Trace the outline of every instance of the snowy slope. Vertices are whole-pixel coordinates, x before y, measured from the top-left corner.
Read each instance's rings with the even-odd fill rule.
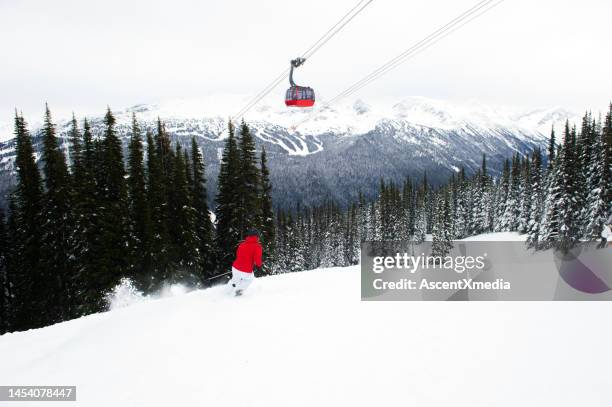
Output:
[[[607,406],[612,405],[609,346],[612,335],[609,303],[536,302],[528,303],[361,302],[358,266],[289,274],[257,280],[242,298],[228,297],[221,287],[154,300],[33,331],[0,336],[0,382],[4,385],[46,384],[76,385],[78,401],[67,406],[309,406],[494,406],[498,407],[535,406]]]

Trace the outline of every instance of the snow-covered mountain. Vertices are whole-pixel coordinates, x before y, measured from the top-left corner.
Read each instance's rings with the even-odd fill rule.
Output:
[[[612,360],[607,351],[612,330],[609,321],[609,307],[603,302],[371,302],[360,302],[360,266],[355,266],[273,276],[256,280],[242,297],[230,297],[221,286],[187,293],[180,289],[155,299],[121,298],[115,302],[132,305],[39,329],[0,336],[0,384],[77,386],[77,401],[64,404],[91,407],[104,406],[330,406],[486,406],[509,407],[529,405],[566,407],[581,406],[609,406],[612,401],[609,389],[612,384],[609,367]],[[20,406],[37,406],[39,402],[19,402]]]
[[[289,109],[265,101],[252,109],[245,117],[255,136],[259,146],[265,145],[269,158],[276,202],[284,206],[297,203],[312,204],[331,197],[343,204],[354,200],[360,190],[367,195],[374,194],[381,178],[399,181],[408,175],[419,178],[427,171],[429,180],[435,184],[443,182],[463,165],[470,173],[479,167],[482,155],[486,153],[493,175],[501,168],[503,160],[516,152],[525,153],[546,145],[552,125],[559,127],[567,119],[576,121],[576,115],[559,108],[521,112],[494,108],[473,102],[461,106],[419,97],[408,97],[396,103],[372,105],[358,99],[331,106],[319,106],[312,109]],[[153,129],[158,116],[162,119],[173,139],[185,144],[193,135],[198,140],[207,161],[210,190],[214,192],[220,154],[227,131],[228,112],[236,112],[244,100],[228,97],[212,97],[194,100],[177,100],[155,105],[140,104],[116,112],[119,133],[127,139],[132,113],[148,128]],[[8,141],[0,143],[0,196],[4,195],[12,181],[13,144],[6,125],[0,138]],[[65,135],[68,120],[57,120],[60,134]],[[101,117],[92,117],[94,131],[101,132]],[[38,150],[40,144],[37,127],[34,123],[35,144]]]

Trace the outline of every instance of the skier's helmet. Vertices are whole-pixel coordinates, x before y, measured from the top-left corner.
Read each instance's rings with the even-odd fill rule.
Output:
[[[260,232],[259,230],[255,228],[252,228],[248,230],[247,229],[246,236],[255,236],[260,237]]]

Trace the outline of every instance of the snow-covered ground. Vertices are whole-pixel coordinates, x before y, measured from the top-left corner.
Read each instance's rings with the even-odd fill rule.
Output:
[[[134,305],[41,329],[0,336],[0,385],[76,385],[78,402],[65,405],[108,406],[403,406],[612,406],[612,357],[609,351],[612,336],[611,303],[600,302],[361,302],[359,267],[348,267],[303,272],[258,279],[242,298],[229,297],[223,287],[185,293],[180,291],[164,298],[139,301]]]

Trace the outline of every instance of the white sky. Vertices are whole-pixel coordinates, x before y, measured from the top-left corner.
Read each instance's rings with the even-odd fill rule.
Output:
[[[74,0],[32,1],[0,0],[0,123],[10,123],[16,106],[33,122],[41,117],[45,100],[59,117],[74,110],[78,115],[102,113],[107,105],[119,109],[139,103],[155,103],[169,99],[192,98],[220,94],[254,95],[283,70],[291,59],[303,51],[355,4],[358,0],[262,0],[84,1]],[[394,101],[414,95],[459,102],[473,100],[496,106],[539,107],[561,106],[580,112],[586,109],[604,110],[612,96],[611,30],[612,0],[508,0],[504,3],[359,92],[357,96],[371,103],[381,100]],[[319,101],[333,96],[477,2],[473,0],[376,0],[296,73],[296,82],[314,87]],[[275,90],[281,108],[285,84]]]

